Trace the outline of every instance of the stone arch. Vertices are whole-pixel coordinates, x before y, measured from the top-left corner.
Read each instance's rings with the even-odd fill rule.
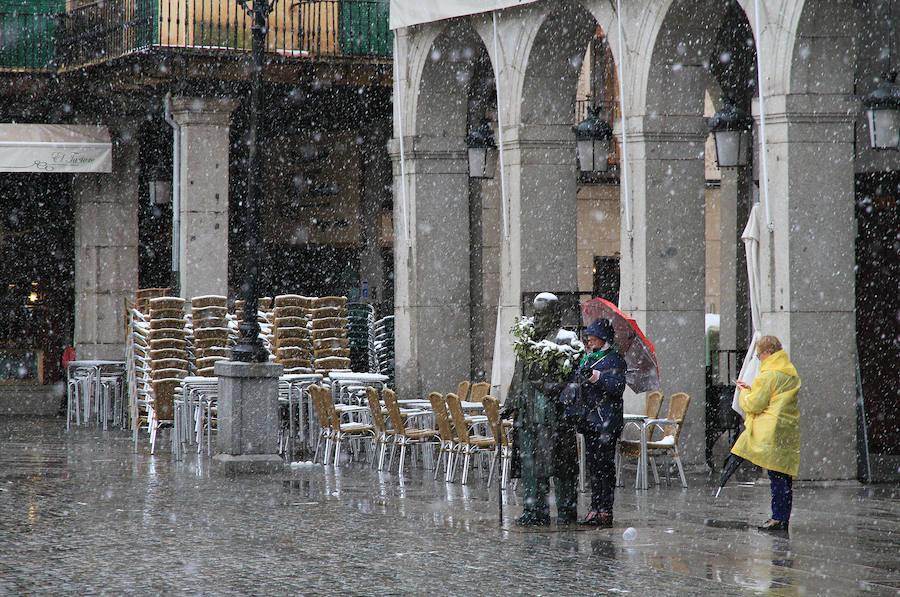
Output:
[[[838,0],[828,3],[794,0],[780,14],[782,32],[773,41],[775,63],[768,68],[777,81],[766,94],[768,138],[770,230],[761,244],[761,258],[771,259],[772,269],[764,279],[762,316],[764,328],[780,337],[798,371],[825,370],[833,372],[827,381],[808,374],[804,379],[804,396],[816,395],[814,403],[808,402],[804,414],[803,458],[800,473],[802,478],[854,477],[856,461],[855,407],[857,353],[855,255],[857,231],[854,210],[856,159],[868,154],[865,128],[854,126],[861,109],[857,94],[864,95],[870,88],[856,89],[857,78],[862,71],[856,44],[876,29],[860,34],[857,26],[864,12],[879,4]],[[820,348],[825,342],[835,347],[825,355]],[[857,127],[863,135],[854,138]]]
[[[710,70],[710,61],[725,14],[725,5],[718,0],[677,0],[661,3],[656,13],[649,9],[636,30],[626,31],[626,45],[631,54],[626,79],[644,87],[633,90],[627,127],[633,176],[630,182],[633,234],[622,231],[623,261],[620,303],[634,314],[656,346],[663,392],[670,394],[682,390],[693,397],[695,413],[685,424],[682,441],[688,460],[701,462],[704,443],[703,411],[705,350],[706,234],[706,199],[705,142],[709,134],[703,116],[706,90],[719,87]]]
[[[470,377],[470,217],[469,212],[470,194],[465,141],[469,118],[469,100],[475,67],[487,60],[487,53],[480,38],[464,19],[446,23],[429,24],[416,29],[414,37],[407,46],[406,63],[401,75],[408,77],[409,94],[403,95],[409,104],[401,107],[408,118],[402,127],[405,140],[404,155],[407,177],[408,213],[398,213],[396,229],[402,234],[402,223],[407,220],[410,233],[410,246],[397,257],[396,303],[398,314],[396,353],[398,389],[416,394],[434,390],[449,391],[461,380]],[[436,354],[441,354],[441,365],[437,367],[429,364]]]
[[[576,226],[576,189],[577,175],[572,131],[576,88],[585,52],[598,24],[592,14],[579,4],[572,2],[560,2],[544,15],[528,44],[523,59],[519,116],[514,142],[518,164],[512,163],[519,190],[518,209],[511,209],[510,225],[519,231],[521,291],[577,291],[575,230]]]
[[[486,55],[486,49],[481,39],[465,20],[455,20],[434,37],[428,51],[422,55],[421,71],[416,95],[415,134],[419,136],[440,136],[456,140],[464,144],[466,120],[466,103],[475,63],[481,55]]]

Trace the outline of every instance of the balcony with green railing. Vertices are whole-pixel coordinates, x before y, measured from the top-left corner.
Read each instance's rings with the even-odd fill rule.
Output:
[[[0,70],[66,71],[112,60],[135,53],[184,49],[231,54],[251,51],[251,18],[235,0],[102,0],[66,9],[66,0],[0,0]],[[391,58],[393,40],[388,24],[389,0],[277,0],[268,20],[267,52],[291,59],[382,60]]]

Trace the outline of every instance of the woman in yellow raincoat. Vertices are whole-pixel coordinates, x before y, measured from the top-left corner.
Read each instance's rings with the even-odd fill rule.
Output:
[[[798,475],[801,439],[797,393],[801,386],[801,381],[795,368],[776,336],[764,336],[757,342],[757,354],[761,362],[760,372],[750,385],[738,380],[740,406],[746,413],[745,428],[730,452],[767,470],[771,481],[772,517],[758,528],[764,531],[787,531],[792,507],[792,477]]]

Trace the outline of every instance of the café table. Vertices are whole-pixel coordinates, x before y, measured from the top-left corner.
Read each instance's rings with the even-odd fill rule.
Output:
[[[320,374],[286,374],[279,377],[279,384],[285,391],[288,404],[289,430],[288,451],[292,459],[295,452],[295,439],[298,434],[295,425],[295,403],[299,418],[299,430],[300,440],[304,447],[309,447],[310,439],[315,436],[314,420],[315,416],[313,412],[312,402],[308,398],[308,390],[309,386],[320,382],[324,377]],[[306,399],[306,408],[301,402]]]
[[[125,362],[110,360],[73,360],[67,364],[67,405],[71,405],[73,400],[73,391],[83,398],[83,404],[81,408],[85,425],[90,420],[90,416],[96,411],[99,415],[102,408],[102,383],[103,377],[111,377],[116,385],[113,392],[122,392],[121,384],[123,380],[119,379],[125,375]],[[87,382],[87,388],[85,392],[80,392],[76,385]],[[76,424],[81,424],[80,413],[76,410]],[[108,413],[103,413],[102,422],[106,426]],[[70,417],[67,411],[67,429]],[[79,371],[85,372],[79,376]]]
[[[635,483],[635,488],[644,490],[648,489],[648,464],[647,446],[648,436],[647,431],[648,427],[647,423],[649,419],[646,415],[638,414],[624,414],[624,420],[626,424],[632,423],[638,426],[640,430],[640,452]]]

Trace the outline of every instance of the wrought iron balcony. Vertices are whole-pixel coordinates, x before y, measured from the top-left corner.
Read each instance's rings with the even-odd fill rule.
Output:
[[[70,70],[111,60],[134,53],[166,49],[188,49],[216,53],[250,52],[251,43],[251,19],[235,0],[100,0],[68,10],[53,11],[60,0],[0,0],[0,70]],[[388,24],[388,0],[278,0],[268,20],[267,51],[287,58],[356,60],[365,59],[391,59],[392,37]],[[41,4],[40,9],[23,10],[25,5],[34,7]]]

